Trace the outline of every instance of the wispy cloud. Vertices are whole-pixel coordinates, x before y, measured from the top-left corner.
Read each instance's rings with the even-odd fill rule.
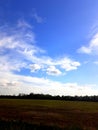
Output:
[[[36,45],[35,46],[36,41],[35,37],[35,33],[30,30],[32,30],[28,23],[24,21],[24,22],[19,23],[16,27],[10,29],[10,27],[2,27],[2,29],[0,32],[0,94],[10,94],[27,93],[33,92],[38,93],[48,93],[54,95],[60,94],[61,95],[65,94],[74,95],[75,90],[69,88],[72,88],[67,84],[63,84],[60,82],[53,81],[48,79],[40,78],[37,77],[25,76],[21,73],[17,74],[15,73],[27,69],[32,73],[39,72],[39,70],[47,75],[58,76],[60,76],[66,72],[69,71],[77,69],[80,65],[80,63],[65,56],[66,57],[58,58],[54,58],[49,56],[44,52],[47,52]],[[78,88],[77,86],[77,90],[78,92]],[[73,82],[72,85],[74,86]]]
[[[44,18],[43,18],[39,15],[38,14],[36,10],[34,8],[31,15],[33,19],[34,18],[35,19],[37,23],[43,23],[44,22]]]
[[[24,28],[26,29],[21,29],[22,27],[18,29],[19,28],[14,28],[10,31],[7,27],[7,31],[3,32],[5,31],[0,32],[0,33],[2,37],[0,37],[0,58],[2,59],[2,63],[1,61],[0,66],[6,69],[12,70],[11,71],[16,69],[18,71],[22,68],[27,68],[32,72],[34,72],[40,70],[45,72],[50,75],[61,75],[62,73],[60,69],[62,69],[66,71],[76,70],[80,65],[81,64],[77,61],[72,60],[69,58],[68,57],[58,58],[57,59],[46,55],[45,50],[44,50],[34,44],[36,43],[35,36],[34,32],[32,32],[30,27],[28,23],[23,21],[22,26],[25,25]],[[59,70],[58,68],[59,66]],[[27,24],[24,24],[25,23]]]
[[[98,55],[98,24],[96,25],[94,25],[91,30],[92,31],[89,35],[90,39],[88,45],[80,47],[78,50],[79,53],[83,53],[87,54]]]
[[[98,61],[94,61],[93,63],[97,65],[98,65]]]
[[[23,19],[19,19],[17,25],[19,28],[31,28],[33,27],[29,24]]]

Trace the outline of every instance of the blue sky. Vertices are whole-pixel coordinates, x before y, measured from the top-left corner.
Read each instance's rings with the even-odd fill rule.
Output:
[[[29,93],[33,92],[36,93],[40,93],[56,95],[98,95],[98,13],[98,0],[36,0],[2,0],[0,3],[0,65],[0,94],[10,94]]]

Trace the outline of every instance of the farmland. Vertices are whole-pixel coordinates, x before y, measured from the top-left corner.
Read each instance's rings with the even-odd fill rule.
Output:
[[[45,126],[54,126],[63,129],[78,130],[97,130],[98,128],[98,103],[96,102],[70,101],[51,100],[44,100],[22,99],[0,99],[0,119],[1,123],[0,124],[0,128],[2,125],[2,121],[4,124],[4,120],[7,124],[7,122],[21,122],[23,125],[24,121],[25,123],[40,126],[40,125]]]

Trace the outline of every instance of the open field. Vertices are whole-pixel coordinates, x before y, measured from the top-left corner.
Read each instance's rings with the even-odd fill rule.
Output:
[[[49,100],[36,100],[18,99],[0,99],[0,118],[1,122],[4,121],[10,121],[17,122],[15,121],[21,122],[25,122],[31,124],[41,125],[52,126],[56,126],[60,128],[64,128],[68,129],[69,128],[72,130],[97,130],[98,128],[98,103],[96,102],[86,102],[68,101]],[[78,129],[73,129],[76,128]],[[2,125],[1,123],[0,125]]]

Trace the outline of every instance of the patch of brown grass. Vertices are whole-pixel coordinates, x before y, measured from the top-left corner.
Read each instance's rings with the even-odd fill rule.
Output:
[[[92,112],[91,110],[91,112],[76,106],[75,108],[75,106],[71,108],[71,106],[70,105],[68,107],[68,101],[66,106],[66,104],[66,102],[62,102],[65,106],[57,107],[48,106],[48,100],[47,102],[47,106],[46,104],[44,105],[42,101],[42,107],[40,102],[40,105],[38,105],[39,102],[35,101],[38,103],[34,104],[33,103],[33,99],[31,102],[27,101],[23,100],[23,102],[19,102],[18,104],[17,100],[12,99],[14,100],[5,100],[3,103],[0,99],[0,119],[9,120],[20,120],[26,122],[38,124],[49,125],[53,125],[58,126],[64,128],[64,127],[75,126],[79,126],[83,128],[85,130],[96,130],[98,127],[98,111],[93,110],[95,111]],[[50,101],[54,104],[55,101]],[[74,104],[74,102],[72,102],[72,104]],[[69,104],[71,103],[71,102],[69,102]],[[60,102],[59,100],[58,102]],[[29,104],[27,103],[29,102]]]

